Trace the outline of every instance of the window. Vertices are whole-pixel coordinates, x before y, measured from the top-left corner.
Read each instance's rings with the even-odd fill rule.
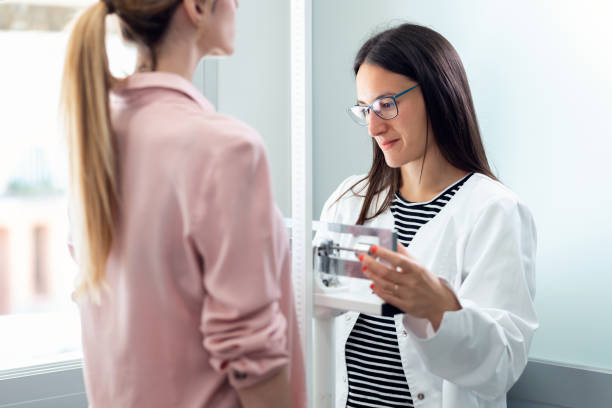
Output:
[[[49,273],[49,252],[48,227],[40,225],[38,225],[33,228],[32,241],[33,246],[32,250],[33,262],[33,292],[37,297],[46,298],[51,294],[50,282],[52,278]]]
[[[80,358],[80,332],[77,308],[71,300],[77,269],[67,250],[68,223],[67,214],[67,162],[63,137],[59,130],[58,106],[65,51],[69,33],[65,28],[76,13],[97,0],[11,0],[0,2],[0,48],[3,52],[0,69],[0,110],[2,117],[0,124],[0,240],[0,348],[0,371]],[[114,17],[109,16],[107,46],[112,73],[123,77],[132,70],[135,62],[135,52],[122,44]]]
[[[8,238],[8,230],[2,228],[0,231],[0,316],[9,312],[10,296],[9,286],[10,284],[8,272],[9,257]]]

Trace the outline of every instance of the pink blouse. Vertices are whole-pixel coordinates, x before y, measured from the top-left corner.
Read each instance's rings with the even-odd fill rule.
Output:
[[[261,139],[252,129],[235,119],[215,112],[212,105],[186,79],[170,73],[142,73],[131,76],[111,92],[111,113],[118,151],[121,193],[121,218],[106,272],[110,291],[105,293],[99,306],[87,300],[80,300],[86,386],[90,407],[230,408],[241,406],[235,389],[253,385],[276,374],[281,367],[289,364],[294,407],[305,407],[304,367],[292,294],[289,242],[282,218],[273,201],[267,158]]]

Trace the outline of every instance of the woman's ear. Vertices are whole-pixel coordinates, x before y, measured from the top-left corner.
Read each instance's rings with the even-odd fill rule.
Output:
[[[205,8],[205,0],[183,0],[183,6],[185,10],[186,14],[188,18],[194,25],[199,26],[203,19],[206,13]]]

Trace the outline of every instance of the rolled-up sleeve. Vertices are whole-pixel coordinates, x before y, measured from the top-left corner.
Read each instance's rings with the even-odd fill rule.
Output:
[[[210,363],[216,370],[228,373],[230,382],[236,389],[251,386],[273,375],[289,361],[287,341],[287,325],[285,317],[280,309],[282,261],[286,258],[287,244],[282,242],[288,238],[282,226],[282,219],[273,202],[268,164],[264,149],[257,135],[245,138],[236,138],[204,164],[208,170],[202,173],[199,192],[193,197],[194,218],[191,229],[192,239],[202,259],[204,298],[201,322],[203,345],[210,354]]]
[[[458,311],[445,313],[439,331],[425,338],[415,337],[415,344],[420,350],[428,369],[433,373],[459,386],[470,389],[486,400],[502,397],[518,379],[526,365],[531,341],[538,324],[534,308],[536,234],[533,219],[528,209],[520,203],[512,200],[497,200],[489,203],[476,221],[466,241],[463,265],[463,282],[456,293],[463,308]]]

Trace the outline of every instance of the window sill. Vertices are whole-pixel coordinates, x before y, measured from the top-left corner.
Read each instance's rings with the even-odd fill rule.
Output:
[[[0,408],[50,408],[54,407],[69,408],[82,408],[87,407],[87,402],[82,371],[82,359],[74,359],[60,362],[0,371]]]

